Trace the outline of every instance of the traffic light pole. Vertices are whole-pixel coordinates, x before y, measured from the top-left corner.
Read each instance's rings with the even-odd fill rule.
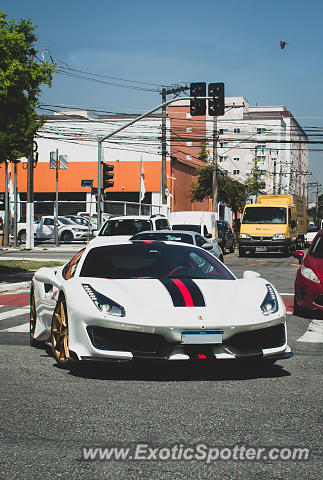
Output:
[[[217,200],[218,194],[217,169],[217,142],[218,138],[217,125],[217,116],[213,116],[213,136],[212,161],[213,165],[212,182],[212,211],[216,213],[218,213],[218,204]]]
[[[116,134],[136,123],[142,119],[159,110],[169,105],[178,101],[183,101],[183,96],[178,98],[173,98],[157,106],[143,114],[137,117],[133,120],[113,131],[107,135],[98,140],[98,190],[97,205],[98,219],[97,228],[100,229],[102,222],[102,212],[100,202],[102,186],[102,176],[101,172],[102,156],[102,146],[103,142],[107,140]],[[185,97],[184,100],[193,100],[191,99],[204,100],[211,99],[214,97],[205,96],[201,97]]]

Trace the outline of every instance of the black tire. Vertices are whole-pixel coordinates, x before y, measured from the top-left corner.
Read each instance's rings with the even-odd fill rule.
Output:
[[[73,236],[72,232],[68,231],[64,231],[63,233],[62,231],[61,237],[61,241],[64,242],[72,242],[74,240],[74,236]]]
[[[17,239],[19,243],[26,243],[26,232],[25,230],[21,230],[18,235]]]

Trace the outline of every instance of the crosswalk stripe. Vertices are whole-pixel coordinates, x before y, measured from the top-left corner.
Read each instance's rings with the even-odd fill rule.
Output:
[[[11,328],[4,329],[0,331],[1,333],[4,332],[9,332],[24,333],[29,332],[29,322],[13,327],[9,327]]]
[[[323,343],[323,321],[315,319],[310,324],[307,331],[297,340],[298,342],[319,343]]]
[[[25,306],[25,307],[18,308],[4,312],[0,313],[0,321],[4,320],[28,313],[30,308],[29,306]]]

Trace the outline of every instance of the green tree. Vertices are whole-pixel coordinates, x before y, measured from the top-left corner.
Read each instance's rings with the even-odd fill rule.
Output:
[[[246,192],[246,188],[244,184],[232,179],[225,173],[218,168],[217,169],[218,193],[218,201],[223,201],[231,208],[236,218],[237,217],[237,213],[244,205],[248,196]],[[213,165],[208,164],[203,167],[197,168],[198,178],[196,182],[192,182],[190,190],[190,195],[191,201],[201,201],[212,196],[212,185]]]
[[[251,171],[251,174],[247,175],[247,178],[244,183],[248,196],[251,195],[258,195],[258,193],[262,193],[261,190],[265,189],[266,185],[265,181],[260,180],[261,171],[258,166],[257,163],[258,159],[254,159],[255,164]]]
[[[30,21],[22,19],[17,23],[13,20],[7,21],[7,15],[0,10],[0,49],[1,53],[0,60],[0,162],[7,161],[16,161],[21,157],[29,155],[35,133],[44,122],[45,118],[39,118],[35,111],[41,90],[40,85],[45,84],[51,87],[53,67],[46,63],[40,64],[33,62],[36,52],[33,46],[38,37],[34,32],[35,28]]]

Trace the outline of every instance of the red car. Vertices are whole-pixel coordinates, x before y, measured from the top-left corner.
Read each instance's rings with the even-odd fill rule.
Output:
[[[295,283],[294,310],[294,314],[300,314],[305,311],[321,311],[323,314],[323,230],[320,230],[315,237],[305,257],[303,251],[294,251],[293,256],[298,259],[301,265],[297,272]]]

